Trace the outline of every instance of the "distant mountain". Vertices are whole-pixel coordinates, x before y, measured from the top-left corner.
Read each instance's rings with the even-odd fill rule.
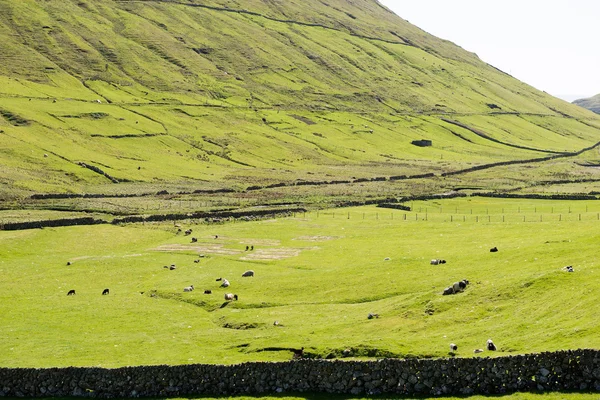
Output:
[[[573,104],[575,104],[588,109],[596,113],[600,114],[600,94],[599,94],[592,97],[584,99],[579,99],[574,101]]]

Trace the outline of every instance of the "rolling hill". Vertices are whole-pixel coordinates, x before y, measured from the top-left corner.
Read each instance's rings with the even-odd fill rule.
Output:
[[[590,110],[596,113],[600,114],[600,94],[597,95],[589,98],[575,100],[573,103],[580,106]]]
[[[557,177],[572,179],[594,178],[597,173],[572,161],[597,161],[596,152],[589,152],[600,140],[600,117],[533,88],[481,61],[477,56],[417,28],[373,0],[329,1],[212,0],[208,1],[120,0],[25,0],[0,3],[0,164],[3,199],[13,199],[41,192],[60,193],[156,191],[172,187],[244,189],[249,186],[308,181],[352,181],[429,174],[434,177],[487,164],[518,163],[500,174],[504,180],[489,187],[519,187],[522,181]],[[439,180],[425,184],[431,192],[470,182],[456,178],[450,184]],[[519,168],[519,161],[540,159],[536,167]],[[424,139],[433,145],[422,147],[411,143]],[[479,183],[493,181],[476,177]]]

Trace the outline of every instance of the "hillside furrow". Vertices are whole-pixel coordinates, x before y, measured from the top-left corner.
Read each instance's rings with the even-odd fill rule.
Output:
[[[445,118],[441,118],[441,120],[448,123],[462,128],[472,132],[480,137],[485,139],[502,145],[519,149],[554,154],[569,155],[574,153],[568,153],[542,149],[535,148],[509,143],[494,138],[478,129],[471,127],[463,123]]]
[[[312,23],[288,19],[281,19],[248,10],[211,6],[203,4],[182,3],[182,2],[167,0],[115,0],[115,2],[124,4],[131,3],[165,3],[171,5],[176,5],[189,7],[209,9],[209,10],[223,12],[249,15],[266,19],[275,22],[297,25],[302,26],[319,28],[347,34],[361,39],[378,41],[390,44],[402,45],[406,46],[417,47],[414,43],[409,42],[400,36],[394,35],[404,41],[394,41],[377,37],[373,37],[356,33],[350,30],[350,31],[341,30],[334,27],[316,23]]]
[[[510,165],[526,164],[533,163],[548,161],[556,159],[563,158],[575,157],[600,146],[600,142],[590,146],[576,152],[570,153],[564,153],[546,157],[532,159],[507,161],[487,164],[484,164],[477,166],[465,169],[450,172],[442,173],[441,175],[442,177],[465,174],[471,172],[479,171],[492,168]]]

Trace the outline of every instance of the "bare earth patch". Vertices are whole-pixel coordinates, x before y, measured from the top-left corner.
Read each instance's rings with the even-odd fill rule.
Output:
[[[242,251],[233,249],[226,248],[221,244],[171,244],[167,245],[162,245],[152,250],[159,251],[163,251],[167,252],[174,251],[194,251],[207,254],[230,255],[236,255],[242,253]]]
[[[340,237],[326,236],[301,236],[293,239],[292,240],[310,241],[317,242],[332,240],[337,239]]]
[[[282,243],[278,240],[274,239],[244,239],[239,242],[240,243],[244,245],[265,246],[271,246],[269,247],[278,246]]]
[[[276,260],[294,257],[299,255],[302,249],[282,248],[277,249],[259,249],[248,253],[244,256],[239,259],[243,260]]]

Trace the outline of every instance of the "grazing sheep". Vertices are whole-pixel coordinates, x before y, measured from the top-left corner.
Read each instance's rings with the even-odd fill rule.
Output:
[[[191,243],[197,243],[198,239],[194,237],[191,238]]]
[[[456,344],[452,343],[450,345],[450,351],[455,352],[453,351],[457,351],[457,347],[458,348]]]
[[[230,282],[226,279],[223,279],[221,285],[219,286],[224,287],[228,287],[230,286]]]
[[[570,272],[574,272],[574,270],[572,266],[567,266],[563,268],[565,271]]]
[[[379,318],[379,314],[373,313],[369,313],[368,315],[368,319],[370,319]]]
[[[392,259],[390,257],[386,257],[385,259],[384,257],[384,261],[389,261]]]
[[[497,247],[494,247],[490,249],[490,252],[498,252],[498,251]]]
[[[474,352],[475,354],[480,353],[481,353],[485,350],[481,349],[475,349]]]
[[[238,300],[238,298],[237,294],[228,293],[224,295],[224,299],[227,301]]]
[[[66,265],[68,266],[72,265],[71,264],[70,260],[69,263],[68,261]]]
[[[72,290],[69,290],[67,294],[68,296],[71,295],[75,295],[76,293],[74,289],[70,289]]]
[[[169,270],[175,270],[176,268],[175,264],[172,264],[169,268]]]
[[[217,281],[222,281],[222,278],[220,277],[215,280]]]
[[[252,244],[250,247],[251,252],[252,251],[254,250],[254,246]]]
[[[440,261],[439,259],[439,264],[446,264],[446,260],[442,259]]]
[[[186,292],[190,292],[194,290],[194,286],[192,285],[191,285],[187,287],[184,287],[183,291]]]
[[[254,277],[254,271],[252,270],[247,270],[249,271],[245,271],[242,275],[242,277]]]
[[[491,339],[488,339],[487,342],[487,350],[492,351],[496,351],[497,349],[495,345]]]
[[[452,287],[454,291],[454,293],[458,293],[462,291],[463,289],[461,286],[460,282],[457,282],[453,283]]]
[[[184,233],[186,236],[191,234],[192,233],[192,229],[187,229]]]
[[[218,239],[218,235],[215,235],[214,239]]]
[[[102,295],[108,295],[109,293],[109,289],[107,288],[103,290]]]
[[[212,291],[210,290],[204,290],[204,294],[212,294]]]
[[[249,251],[249,246],[246,246],[245,251]]]
[[[193,263],[198,263],[201,261],[198,259],[193,261],[195,262]]]
[[[444,289],[443,294],[444,295],[450,295],[455,293],[453,287],[448,287]]]
[[[275,320],[273,324],[275,326],[279,326],[279,324],[280,324],[278,320]]]
[[[430,265],[438,265],[440,262],[441,261],[437,259],[433,259],[430,261]]]

